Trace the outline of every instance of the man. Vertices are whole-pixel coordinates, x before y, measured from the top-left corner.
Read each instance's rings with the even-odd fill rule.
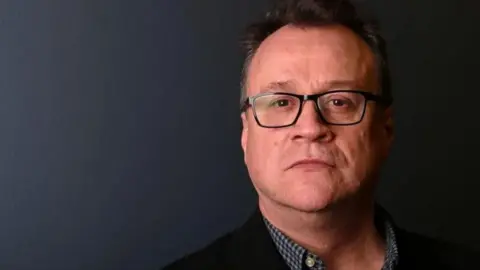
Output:
[[[374,202],[374,191],[378,181],[380,168],[387,156],[393,140],[392,98],[385,44],[374,23],[362,21],[351,3],[339,0],[288,0],[278,2],[262,21],[249,27],[244,42],[247,53],[244,70],[241,117],[243,125],[241,140],[245,163],[258,196],[258,211],[240,228],[216,241],[205,248],[170,265],[166,269],[363,269],[479,269],[473,263],[474,256],[452,245],[410,233],[397,228],[387,213]]]

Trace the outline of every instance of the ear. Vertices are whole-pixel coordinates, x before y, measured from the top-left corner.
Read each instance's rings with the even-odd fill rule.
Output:
[[[383,128],[386,140],[387,149],[385,150],[389,151],[393,143],[394,139],[394,127],[393,110],[393,106],[391,106],[384,110],[384,126]]]
[[[244,113],[241,113],[242,126],[241,141],[241,146],[244,152],[244,155],[246,159],[247,144],[248,138],[248,121],[247,117],[246,112],[242,112]]]

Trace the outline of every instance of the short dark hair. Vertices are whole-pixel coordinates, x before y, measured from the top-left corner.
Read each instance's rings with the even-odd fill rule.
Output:
[[[242,105],[246,98],[246,84],[248,69],[252,59],[260,45],[268,36],[284,26],[289,25],[293,25],[303,27],[309,27],[335,25],[341,25],[348,28],[358,35],[368,44],[376,59],[378,74],[380,81],[381,95],[388,100],[392,100],[391,82],[385,41],[381,35],[378,24],[374,19],[367,20],[362,18],[353,3],[347,0],[277,0],[274,4],[272,9],[266,13],[263,19],[248,26],[241,41],[242,48],[246,56],[242,73],[241,86],[241,99]]]

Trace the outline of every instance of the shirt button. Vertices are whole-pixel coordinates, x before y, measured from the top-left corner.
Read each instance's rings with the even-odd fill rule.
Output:
[[[315,264],[315,259],[310,256],[307,256],[306,261],[305,259],[305,264],[310,268],[312,268]]]

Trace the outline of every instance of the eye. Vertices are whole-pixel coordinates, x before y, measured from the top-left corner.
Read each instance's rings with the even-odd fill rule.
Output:
[[[346,107],[351,105],[352,103],[351,101],[345,98],[334,98],[330,100],[329,99],[329,104],[335,107]]]
[[[334,99],[330,101],[332,104],[332,105],[340,107],[348,104],[347,103],[345,100],[339,99]]]
[[[289,101],[291,100],[285,99],[276,99],[278,100],[273,100],[270,104],[271,107],[284,107],[289,106],[291,102]]]
[[[320,97],[319,101],[319,106],[321,110],[325,113],[326,112],[341,114],[346,113],[355,112],[361,109],[362,100],[363,96],[357,93],[348,91],[343,91],[341,92],[334,92],[326,94]]]

